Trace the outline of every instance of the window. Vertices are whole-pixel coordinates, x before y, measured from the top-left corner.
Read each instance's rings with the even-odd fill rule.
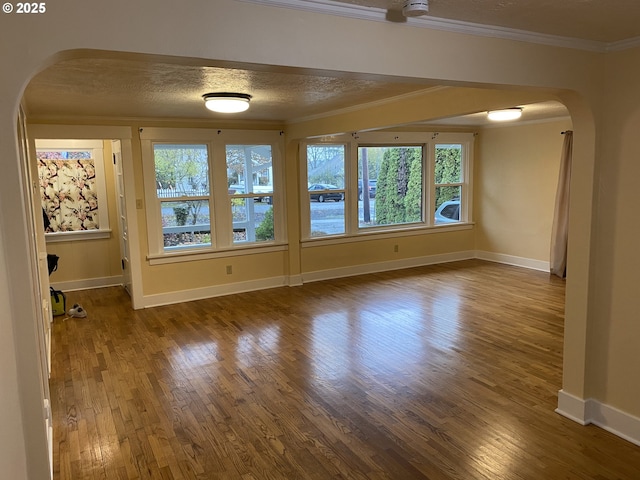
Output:
[[[211,220],[210,216],[212,203],[209,185],[208,148],[206,144],[153,144],[157,206],[161,211],[163,246],[165,250],[203,246],[211,246]]]
[[[307,163],[307,198],[309,202],[310,226],[310,236],[315,237],[344,234],[345,230],[345,173],[345,145],[319,145],[307,145],[306,153]]]
[[[303,179],[307,181],[307,189],[302,202],[308,204],[308,224],[303,226],[303,239],[314,239],[334,236],[351,237],[366,234],[395,232],[470,222],[469,214],[472,134],[444,133],[396,133],[372,132],[343,137],[332,137],[326,141],[344,140],[344,144],[312,143],[304,145]],[[303,222],[306,213],[303,209]]]
[[[38,163],[38,173],[43,213],[45,220],[45,234],[61,235],[102,232],[109,229],[103,157],[103,142],[99,140],[36,140],[36,156]]]
[[[282,141],[279,132],[251,131],[231,131],[199,129],[143,128],[141,133],[145,186],[150,260],[154,261],[167,256],[179,259],[181,255],[212,254],[236,248],[248,248],[282,243],[284,239],[280,194],[280,154]]]
[[[360,204],[358,209],[359,227],[364,228],[415,223],[422,222],[422,188],[423,146],[403,146],[362,146],[358,148],[358,187]],[[368,194],[364,195],[365,190]]]
[[[463,182],[462,171],[462,158],[463,146],[460,144],[436,144],[435,149],[434,175],[435,193],[435,224],[460,222],[460,202],[462,194]]]
[[[274,241],[273,208],[273,163],[271,145],[226,145],[227,174],[233,222],[233,243],[238,244],[252,242]]]

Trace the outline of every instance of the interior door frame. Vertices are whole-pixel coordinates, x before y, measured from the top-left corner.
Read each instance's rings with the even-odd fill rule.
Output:
[[[122,157],[122,149],[120,140],[111,140],[112,149],[114,176],[115,182],[114,182],[116,201],[116,212],[118,220],[120,252],[123,274],[123,287],[131,297],[132,295],[132,285],[130,258],[130,248],[128,236],[128,220],[126,208],[126,198],[124,184],[124,171]]]
[[[121,148],[125,203],[126,209],[125,215],[127,223],[131,280],[131,287],[130,292],[132,308],[139,309],[144,307],[140,253],[138,246],[139,240],[136,210],[135,187],[134,168],[132,146],[132,127],[102,126],[63,125],[28,124],[27,133],[31,149],[35,152],[35,139],[39,138],[58,139],[101,139],[106,141],[119,140]]]

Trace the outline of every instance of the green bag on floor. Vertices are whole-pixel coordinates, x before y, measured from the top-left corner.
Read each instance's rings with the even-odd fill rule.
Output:
[[[53,289],[53,287],[50,287],[51,299],[51,304],[52,314],[55,316],[60,315],[64,315],[66,312],[66,296],[62,291]]]

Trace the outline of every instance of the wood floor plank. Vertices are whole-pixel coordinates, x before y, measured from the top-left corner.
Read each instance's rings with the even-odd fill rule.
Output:
[[[54,480],[117,479],[228,480],[245,479],[418,479],[441,480],[640,479],[640,448],[596,427],[584,427],[554,413],[562,374],[564,282],[544,273],[474,260],[307,284],[134,311],[122,288],[110,288],[68,293],[69,303],[81,303],[89,315],[84,319],[56,319],[53,329],[52,407],[54,418]]]

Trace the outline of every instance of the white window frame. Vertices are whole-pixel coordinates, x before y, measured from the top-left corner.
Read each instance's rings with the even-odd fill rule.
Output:
[[[344,237],[349,230],[349,226],[351,223],[351,210],[350,206],[351,194],[351,186],[349,182],[351,165],[351,156],[352,145],[350,141],[335,141],[333,137],[331,141],[318,141],[315,139],[300,143],[300,157],[302,160],[302,166],[300,170],[299,184],[302,197],[301,205],[305,207],[301,209],[300,215],[301,221],[301,231],[302,239],[310,239],[319,240],[331,238]],[[308,189],[308,176],[307,147],[312,145],[321,146],[343,147],[345,160],[344,169],[345,180],[343,189],[338,190],[344,193],[343,203],[345,219],[345,233],[316,237],[311,237],[311,206],[310,193]]]
[[[111,233],[109,222],[109,214],[105,172],[104,161],[104,140],[60,139],[51,139],[35,138],[35,144],[36,152],[40,150],[49,151],[81,151],[91,150],[95,169],[95,176],[96,194],[98,205],[98,229],[60,232],[45,232],[45,239],[47,243],[82,240],[91,240],[110,237]],[[41,199],[43,195],[39,192]]]
[[[253,213],[255,206],[255,200],[261,201],[264,198],[270,198],[269,204],[273,205],[274,192],[273,189],[269,192],[263,192],[255,191],[257,186],[253,184],[253,171],[251,171],[251,184],[248,177],[243,178],[243,183],[245,188],[245,192],[233,192],[229,191],[229,201],[236,199],[246,201],[250,200],[252,202],[247,202],[247,206]],[[248,236],[255,236],[255,231],[256,227],[250,220],[246,222],[232,222],[234,234],[236,227],[233,223],[241,224]],[[271,183],[273,186],[273,145],[266,143],[271,149],[271,166],[268,167]],[[259,144],[255,142],[248,143],[245,140],[238,145],[246,147],[264,146],[264,144]],[[246,241],[234,243],[234,245],[251,245],[258,242],[247,240]],[[225,142],[225,162],[226,160],[226,150],[228,145],[237,145],[230,142]],[[245,157],[245,167],[248,167],[247,159]],[[228,165],[225,163],[227,174],[228,179]],[[247,171],[243,169],[246,176]],[[253,170],[251,167],[247,170]],[[228,187],[231,189],[232,185]]]
[[[212,176],[211,165],[212,147],[211,142],[193,141],[171,141],[167,142],[163,141],[151,141],[152,156],[154,154],[154,168],[153,172],[154,188],[154,194],[147,196],[147,207],[151,206],[152,213],[148,212],[148,219],[151,219],[153,225],[159,226],[161,235],[149,235],[149,242],[152,247],[165,253],[185,251],[192,251],[210,248],[215,248],[216,242],[214,227],[214,204],[212,192]],[[206,195],[170,198],[172,197],[161,197],[157,195],[157,184],[155,174],[155,145],[186,146],[204,146],[207,151],[209,193]],[[202,245],[190,246],[176,246],[166,251],[164,247],[164,228],[162,225],[162,204],[170,202],[180,202],[185,200],[196,201],[202,201],[209,204],[210,217],[210,225],[211,243]]]
[[[429,206],[431,214],[431,222],[435,221],[434,217],[436,209],[435,203],[436,199],[435,191],[437,187],[459,186],[461,191],[459,218],[461,221],[442,225],[456,225],[462,223],[472,223],[471,215],[472,189],[470,165],[473,157],[469,149],[473,148],[473,136],[470,141],[471,145],[467,142],[455,141],[446,141],[452,134],[447,135],[439,136],[433,141],[430,151],[432,160],[430,165],[432,180],[429,185],[431,202]],[[462,146],[461,165],[461,177],[460,182],[435,184],[435,169],[436,147],[439,145],[456,145],[458,144]]]
[[[234,255],[241,251],[245,252],[249,251],[262,252],[282,250],[286,247],[286,234],[283,209],[284,205],[284,182],[283,161],[284,141],[280,131],[268,130],[237,130],[182,128],[142,127],[139,132],[141,141],[146,213],[148,236],[148,259],[152,265],[157,264],[179,262]],[[209,170],[211,245],[200,245],[193,247],[183,247],[165,251],[163,243],[161,214],[159,207],[159,200],[156,193],[156,180],[153,144],[174,144],[207,145],[208,151]],[[233,243],[233,223],[231,205],[231,198],[241,196],[229,194],[227,179],[226,145],[270,145],[272,154],[273,184],[272,203],[274,214],[274,241],[238,243]],[[256,196],[265,196],[258,194],[248,194]]]
[[[302,242],[339,242],[363,239],[372,235],[387,236],[401,236],[414,234],[418,232],[432,233],[470,228],[473,223],[472,214],[472,183],[474,141],[475,137],[474,133],[441,132],[364,132],[355,134],[310,138],[300,143],[300,174],[301,228]],[[366,227],[359,227],[358,202],[358,147],[363,146],[423,146],[422,199],[422,221],[413,223]],[[306,187],[308,178],[307,169],[307,149],[309,145],[345,145],[345,233],[315,237],[311,237],[310,200]],[[436,144],[461,144],[462,148],[461,182],[458,184],[461,188],[460,222],[436,225],[434,217],[435,211],[435,148]]]

